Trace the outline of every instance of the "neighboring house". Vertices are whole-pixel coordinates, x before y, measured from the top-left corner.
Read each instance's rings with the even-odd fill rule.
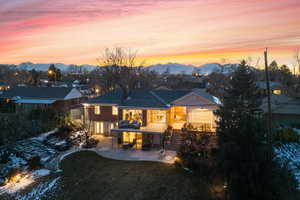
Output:
[[[297,99],[289,97],[283,94],[278,95],[276,94],[272,94],[271,97],[271,108],[273,123],[277,125],[287,125],[300,124],[300,99]],[[267,98],[264,98],[262,108],[264,112],[268,112],[267,102]]]
[[[271,109],[273,121],[273,124],[278,125],[291,125],[296,123],[300,124],[300,99],[298,99],[287,96],[285,92],[281,83],[277,82],[272,82],[271,80],[270,84],[271,102]],[[267,91],[266,82],[261,81],[256,83],[261,92],[265,97],[263,100],[262,108],[265,113],[268,111],[267,100]]]
[[[281,83],[277,82],[271,82],[273,81],[269,82],[270,89],[270,93],[272,94],[279,95],[283,94],[283,87]],[[262,94],[267,95],[267,89],[266,82],[262,81],[257,81],[259,82],[256,82],[257,87],[258,87]]]
[[[13,109],[16,113],[29,111],[36,108],[42,108],[40,109],[51,107],[63,111],[69,111],[72,106],[77,105],[81,103],[86,99],[78,90],[74,88],[56,87],[15,87],[8,90],[4,91],[2,95],[0,95],[1,104],[13,105],[15,109]]]
[[[162,135],[169,125],[175,130],[179,130],[187,123],[192,125],[200,131],[214,132],[216,126],[215,121],[216,119],[213,113],[221,103],[217,98],[206,93],[204,89],[198,89],[193,91],[173,90],[132,90],[126,99],[123,98],[123,94],[121,90],[115,90],[104,95],[89,100],[84,104],[84,120],[92,135],[97,134],[108,136],[114,136],[117,140],[119,144],[123,143],[131,143],[135,140],[136,148],[141,148],[151,141],[151,145],[161,145]],[[122,128],[118,128],[118,122],[121,120],[138,120],[142,126],[138,129]]]
[[[3,92],[3,91],[7,90],[11,87],[10,86],[0,81],[0,96]]]

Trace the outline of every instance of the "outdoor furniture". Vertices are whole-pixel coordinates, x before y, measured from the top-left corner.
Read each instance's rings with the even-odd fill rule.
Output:
[[[130,122],[129,120],[121,120],[118,125],[119,128],[129,128]]]
[[[138,120],[133,120],[129,125],[130,128],[136,129],[140,129],[141,124],[140,123]]]
[[[125,120],[121,120],[119,123],[118,127],[121,128],[125,128],[123,129],[129,128],[136,129],[140,129],[141,125],[141,123],[137,120],[131,120],[133,121]]]

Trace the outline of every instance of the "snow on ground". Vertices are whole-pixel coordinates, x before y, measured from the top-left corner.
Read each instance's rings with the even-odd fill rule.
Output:
[[[34,188],[31,192],[24,195],[19,194],[14,198],[17,200],[26,200],[30,199],[34,200],[38,200],[42,199],[42,198],[45,194],[46,193],[54,189],[57,185],[58,181],[60,178],[61,177],[58,177],[54,179],[53,180],[41,183]]]
[[[7,193],[11,194],[19,191],[25,188],[34,182],[35,180],[36,179],[50,174],[50,170],[44,169],[40,169],[29,173],[31,172],[25,172],[20,176],[22,176],[19,181],[15,182],[9,183],[2,187],[0,187],[0,194]]]
[[[300,133],[300,129],[294,128],[292,129],[297,132],[299,135]]]
[[[35,137],[31,139],[35,139],[42,142],[43,141],[50,135],[55,133],[57,130],[57,129],[50,131],[42,134],[36,137]]]
[[[275,151],[277,154],[277,156],[283,163],[287,161],[289,162],[290,170],[291,168],[299,184],[298,185],[298,189],[300,189],[300,144],[294,143],[290,143],[288,144],[284,144],[276,148]]]

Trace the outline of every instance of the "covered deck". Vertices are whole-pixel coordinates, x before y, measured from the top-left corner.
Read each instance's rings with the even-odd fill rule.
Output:
[[[145,127],[143,127],[139,129],[121,128],[115,128],[111,129],[112,141],[112,145],[113,149],[114,147],[118,149],[122,148],[123,149],[130,149],[147,150],[158,149],[162,147],[162,143],[163,131],[149,128]]]

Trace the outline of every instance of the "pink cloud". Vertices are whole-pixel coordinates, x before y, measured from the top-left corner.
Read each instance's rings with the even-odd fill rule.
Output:
[[[237,49],[245,54],[259,51],[266,46],[273,47],[279,57],[286,58],[287,52],[300,45],[300,25],[298,21],[300,14],[300,2],[296,0],[247,0],[243,1],[229,0],[212,0],[208,1],[198,0],[104,0],[100,1],[94,0],[53,0],[49,1],[37,0],[18,1],[14,0],[0,0],[0,62],[16,63],[33,59],[39,62],[50,62],[54,60],[63,62],[94,63],[97,56],[105,47],[123,46],[138,49],[142,57],[192,55],[200,53],[216,52],[214,59],[224,51],[224,55],[232,55],[230,51],[234,53]],[[203,62],[203,58],[199,55],[199,63]],[[193,63],[198,61],[193,57]],[[184,62],[189,63],[188,58]]]

